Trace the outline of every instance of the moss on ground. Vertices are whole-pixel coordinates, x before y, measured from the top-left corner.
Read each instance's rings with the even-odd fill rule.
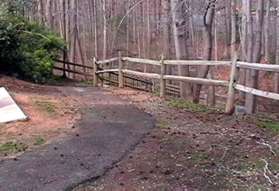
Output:
[[[46,141],[42,136],[41,138],[40,136],[36,138],[34,144],[35,146],[39,146],[45,144],[46,142]]]
[[[49,114],[56,114],[56,110],[57,108],[52,102],[46,101],[41,101],[37,100],[33,102],[35,103],[34,104],[41,110]]]
[[[29,147],[23,143],[18,142],[14,141],[9,141],[11,142],[5,142],[7,143],[0,144],[0,153],[3,154],[12,154],[24,151]]]
[[[169,126],[168,122],[161,120],[159,121],[158,121],[156,125],[158,128],[165,129],[169,127]]]
[[[279,122],[275,121],[271,119],[267,119],[261,118],[257,120],[256,125],[259,127],[269,129],[273,131],[274,132],[279,133]]]
[[[179,109],[185,109],[185,110],[197,113],[206,113],[214,110],[212,109],[211,109],[206,106],[199,104],[194,103],[190,101],[179,99],[173,99],[168,102],[168,106]]]

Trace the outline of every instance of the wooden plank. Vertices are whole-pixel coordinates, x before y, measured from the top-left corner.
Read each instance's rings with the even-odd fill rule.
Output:
[[[53,67],[54,70],[58,70],[67,72],[81,75],[93,77],[91,76],[93,75],[86,73],[75,71],[73,71],[69,69],[65,69],[61,68],[54,66],[56,67]]]
[[[197,84],[208,85],[221,86],[228,87],[228,81],[218,80],[207,79],[201,78],[186,77],[182,76],[166,75],[165,74],[164,79],[169,80],[185,81],[188,82]]]
[[[166,60],[165,63],[167,65],[186,65],[190,66],[188,65],[197,66],[231,66],[232,61],[215,61],[199,60]]]
[[[59,60],[53,60],[59,63],[63,63],[69,65],[76,66],[89,69],[93,69],[93,67],[91,66],[83,65],[75,63],[64,61],[66,62]]]
[[[166,79],[165,81],[164,77],[166,73],[166,65],[164,63],[164,57],[163,54],[160,62],[161,66],[160,79],[160,97],[164,97],[166,92]]]
[[[135,58],[127,57],[122,58],[123,61],[126,61],[134,63],[139,63],[153,65],[160,66],[160,61],[147,59]]]
[[[105,70],[101,70],[96,72],[96,74],[101,74],[114,72],[118,72],[120,70],[118,69],[107,69]]]
[[[233,113],[235,98],[235,90],[234,85],[237,81],[238,71],[239,68],[236,67],[237,62],[237,58],[238,57],[234,56],[233,63],[231,68],[230,79],[228,91],[228,96],[226,105],[225,112],[229,114],[229,113]]]
[[[120,51],[119,50],[118,63],[118,79],[119,83],[117,84],[119,84],[119,88],[124,88],[124,79],[123,66],[122,55]]]
[[[167,84],[167,87],[173,88],[179,90],[180,90],[180,86],[172,84]]]
[[[279,72],[279,65],[265,64],[253,63],[241,62],[237,62],[237,67],[248,69],[251,69],[264,71],[277,72]]]
[[[98,67],[96,63],[96,59],[94,56],[93,61],[93,86],[96,87],[98,86],[98,78],[97,74],[98,70]]]
[[[106,64],[113,62],[118,61],[118,58],[110,58],[112,59],[108,59],[95,62],[99,65]]]
[[[258,96],[267,98],[277,100],[279,100],[279,94],[265,91],[260,90],[248,87],[238,84],[236,86],[235,84],[235,89],[237,89],[237,90],[252,94]]]
[[[125,69],[124,71],[123,69],[123,73],[126,74],[128,74],[142,77],[146,78],[155,79],[160,79],[160,75],[155,73],[148,73],[138,72],[130,70]]]

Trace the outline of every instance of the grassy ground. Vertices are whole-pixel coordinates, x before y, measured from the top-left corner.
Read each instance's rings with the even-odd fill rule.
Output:
[[[0,84],[4,85],[12,95],[15,100],[27,115],[29,120],[20,122],[16,122],[0,125],[0,158],[13,157],[23,153],[27,150],[29,150],[51,142],[63,136],[72,131],[72,125],[80,118],[79,109],[79,105],[74,97],[64,95],[56,88],[52,86],[42,86],[22,81],[12,78],[4,76],[0,76]]]

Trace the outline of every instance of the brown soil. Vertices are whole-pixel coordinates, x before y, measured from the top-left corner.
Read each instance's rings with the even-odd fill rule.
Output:
[[[15,122],[1,125],[0,130],[0,145],[12,142],[18,144],[24,144],[25,146],[23,150],[19,150],[20,153],[16,151],[8,152],[10,151],[0,151],[0,157],[13,157],[15,154],[21,154],[26,148],[31,149],[42,144],[49,143],[65,135],[69,132],[73,131],[72,127],[76,121],[80,118],[78,103],[74,97],[66,96],[55,87],[49,86],[42,86],[22,81],[13,78],[1,76],[0,79],[0,86],[6,87],[18,104],[29,118],[29,120],[20,122]]]
[[[112,94],[117,95],[128,101],[133,103],[141,109],[155,116],[157,120],[157,128],[147,135],[134,151],[117,164],[104,176],[99,178],[95,182],[80,186],[76,191],[129,191],[148,190],[152,191],[171,190],[180,191],[193,190],[279,190],[279,160],[278,156],[279,146],[278,142],[279,138],[278,134],[267,129],[259,128],[255,124],[250,122],[248,117],[234,117],[216,113],[195,113],[180,109],[170,108],[166,101],[147,93],[127,89],[123,90],[115,89],[111,89]]]

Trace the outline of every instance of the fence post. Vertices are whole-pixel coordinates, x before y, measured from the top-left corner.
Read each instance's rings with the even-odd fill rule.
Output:
[[[96,87],[97,87],[98,83],[98,79],[97,72],[98,70],[97,61],[95,57],[93,59],[93,86]]]
[[[233,59],[232,65],[231,68],[230,78],[228,90],[228,95],[226,107],[225,112],[228,114],[232,113],[234,109],[235,95],[235,90],[234,86],[238,79],[237,80],[238,73],[237,62],[237,58],[236,54]]]
[[[123,70],[123,66],[122,55],[120,51],[119,50],[118,57],[118,64],[119,74],[118,78],[119,82],[119,88],[124,88],[124,79]]]
[[[166,66],[164,62],[164,55],[162,55],[161,58],[160,62],[161,66],[160,81],[160,97],[164,97],[165,96],[166,84],[166,79],[165,81],[164,76],[166,73]]]

